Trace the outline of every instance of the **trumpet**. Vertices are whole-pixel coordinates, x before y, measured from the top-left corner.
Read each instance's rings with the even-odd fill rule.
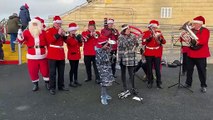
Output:
[[[96,32],[93,32],[93,35],[96,40],[99,36]]]
[[[153,26],[149,25],[151,26],[148,26],[148,27],[152,33],[152,37],[154,37],[157,43],[160,44],[160,39],[159,39],[161,35],[161,33],[157,32],[154,30],[153,31]]]

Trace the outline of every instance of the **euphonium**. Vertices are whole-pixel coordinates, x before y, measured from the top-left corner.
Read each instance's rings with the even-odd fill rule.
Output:
[[[202,46],[198,46],[197,43],[198,38],[195,34],[191,29],[194,27],[190,26],[189,22],[190,24],[189,20],[188,22],[184,23],[183,27],[182,25],[181,28],[178,30],[183,30],[180,34],[180,36],[184,41],[185,42],[193,49],[198,49]]]

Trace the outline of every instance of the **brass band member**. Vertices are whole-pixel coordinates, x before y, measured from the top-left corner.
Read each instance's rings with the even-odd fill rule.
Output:
[[[141,44],[145,45],[145,50],[144,55],[146,59],[147,69],[147,75],[148,83],[147,87],[150,88],[152,88],[153,80],[152,74],[153,76],[152,70],[154,64],[155,72],[156,70],[157,88],[158,88],[162,89],[161,84],[162,84],[161,77],[160,67],[161,63],[162,52],[163,48],[162,44],[165,44],[166,42],[160,30],[157,30],[158,27],[159,29],[159,22],[155,20],[151,20],[148,26],[149,30],[145,31],[144,34],[143,39],[143,43]]]
[[[83,45],[84,57],[84,61],[86,69],[87,76],[87,80],[86,78],[85,82],[88,82],[92,80],[92,75],[91,64],[93,64],[93,66],[95,74],[95,79],[96,79],[95,81],[98,85],[100,82],[100,81],[97,68],[96,64],[95,55],[96,57],[95,47],[98,41],[98,39],[100,35],[101,34],[97,31],[96,30],[95,22],[96,21],[92,20],[90,22],[89,20],[88,26],[88,30],[82,32],[82,36],[84,40],[83,42],[84,46]]]
[[[116,41],[116,44],[113,45],[110,53],[111,56],[110,57],[111,64],[113,75],[115,78],[116,66],[116,62],[117,46],[117,42],[119,34],[118,30],[114,28],[113,27],[114,23],[114,19],[108,19],[107,22],[107,26],[103,27],[105,28],[101,30],[101,34],[112,40]]]
[[[49,46],[48,49],[47,56],[49,64],[50,76],[50,94],[55,95],[56,91],[55,92],[56,86],[56,72],[58,75],[58,90],[63,91],[68,91],[68,90],[64,88],[64,78],[65,60],[65,56],[63,44],[65,39],[66,41],[65,32],[61,27],[62,23],[60,16],[55,16],[53,19],[53,27],[50,28],[46,31],[46,35]]]
[[[70,82],[69,86],[72,87],[77,87],[82,85],[78,82],[78,69],[79,61],[81,57],[80,48],[82,45],[82,38],[80,34],[76,35],[76,32],[79,28],[76,23],[70,23],[69,26],[68,30],[69,34],[67,39],[66,41],[68,50],[67,57],[69,61],[70,65],[70,73],[69,71]]]
[[[192,44],[193,44],[196,46],[200,46],[199,49],[196,50],[193,48],[191,46],[188,52],[187,70],[187,76],[186,83],[185,87],[191,87],[192,83],[192,77],[194,69],[194,66],[198,67],[197,68],[198,73],[201,84],[201,92],[205,93],[207,90],[206,77],[207,57],[210,57],[210,53],[208,45],[208,43],[210,35],[210,31],[206,28],[201,25],[204,25],[205,23],[205,19],[203,16],[199,16],[195,18],[194,18],[192,22],[192,26],[193,26],[192,30],[198,38],[197,41],[193,40],[191,40]]]

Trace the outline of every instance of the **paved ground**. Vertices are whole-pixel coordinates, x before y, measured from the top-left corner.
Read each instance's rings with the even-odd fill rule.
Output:
[[[177,87],[169,89],[167,87],[172,84],[176,83],[178,79],[178,68],[168,68],[164,67],[162,72],[163,90],[159,90],[155,88],[151,89],[146,88],[146,84],[137,78],[136,79],[136,85],[144,99],[144,104],[134,101],[130,98],[123,100],[118,100],[117,94],[122,90],[122,86],[114,84],[109,90],[110,94],[112,95],[113,99],[107,107],[100,104],[100,98],[99,100],[100,91],[99,86],[94,83],[94,81],[88,83],[84,83],[85,74],[84,65],[80,66],[79,80],[83,83],[83,86],[79,88],[70,88],[70,92],[59,92],[54,96],[50,95],[44,88],[43,81],[40,81],[40,91],[33,93],[31,90],[31,83],[28,74],[26,65],[16,66],[10,65],[0,66],[0,120],[213,120],[213,83],[212,79],[213,65],[208,65],[208,92],[205,94],[200,93],[199,88],[199,83],[196,69],[195,72],[194,81],[192,89],[195,93],[192,93],[184,89],[177,89]],[[69,67],[67,63],[65,75],[66,85],[68,84],[68,71]],[[118,76],[117,81],[120,82],[120,71],[118,71]],[[141,70],[137,74],[142,77],[143,73]],[[186,79],[182,76],[182,82]]]

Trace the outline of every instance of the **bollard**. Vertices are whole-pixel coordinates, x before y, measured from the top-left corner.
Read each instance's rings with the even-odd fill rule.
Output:
[[[21,65],[22,63],[22,54],[21,45],[22,44],[18,43],[18,65]]]

